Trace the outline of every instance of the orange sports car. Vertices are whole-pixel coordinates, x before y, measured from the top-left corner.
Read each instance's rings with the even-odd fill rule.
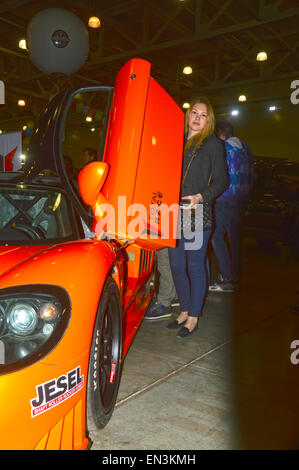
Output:
[[[25,165],[21,171],[0,173],[0,402],[1,449],[89,449],[87,414],[100,428],[105,425],[113,412],[118,390],[122,362],[153,295],[151,277],[155,250],[165,246],[175,246],[175,236],[167,231],[161,220],[162,208],[178,202],[181,171],[183,136],[183,112],[150,74],[150,63],[140,59],[132,59],[118,73],[114,87],[98,85],[64,90],[54,97],[42,112],[32,135]],[[76,131],[98,136],[98,158],[80,169],[78,178],[69,175],[64,159],[65,153],[77,150]],[[89,113],[96,124],[94,134],[84,126]],[[172,227],[176,227],[176,214],[174,210]]]

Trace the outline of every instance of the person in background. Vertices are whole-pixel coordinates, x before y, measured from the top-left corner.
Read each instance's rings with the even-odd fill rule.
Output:
[[[75,180],[77,176],[73,164],[72,158],[68,155],[64,155],[64,163],[66,172],[70,181],[71,181]]]
[[[203,212],[202,224],[200,228],[203,242],[199,244],[195,243],[191,249],[190,244],[191,238],[184,236],[184,228],[179,227],[182,231],[176,248],[169,248],[170,264],[174,282],[179,299],[181,312],[177,318],[166,326],[170,329],[179,329],[176,337],[183,338],[190,337],[198,328],[198,319],[201,314],[208,287],[206,261],[208,243],[211,235],[212,221],[211,204],[217,196],[223,192],[228,186],[229,180],[223,142],[214,135],[214,114],[212,106],[207,98],[197,98],[190,106],[186,113],[185,126],[185,139],[181,191],[181,200],[188,205],[180,211],[196,209],[198,204],[202,204]],[[197,235],[193,235],[194,241]]]
[[[87,147],[83,149],[83,152],[80,159],[80,165],[78,169],[77,170],[77,174],[79,174],[82,169],[88,164],[94,161],[97,161],[98,159],[98,153],[96,149],[91,147]]]
[[[98,154],[97,150],[91,147],[85,147],[83,151],[83,160],[84,166],[93,161],[96,161],[98,158]]]
[[[215,133],[218,138],[225,142],[226,156],[230,180],[230,184],[226,191],[221,194],[216,200],[214,208],[215,224],[215,229],[212,238],[212,246],[219,265],[220,271],[219,279],[213,284],[208,287],[210,291],[232,292],[236,290],[241,277],[241,225],[242,217],[247,201],[253,178],[253,155],[251,149],[242,140],[235,136],[232,124],[228,120],[222,119],[217,122],[215,128]],[[227,235],[229,241],[230,253],[226,242],[225,235]]]
[[[148,309],[144,317],[144,319],[150,320],[166,318],[172,316],[172,307],[177,304],[176,299],[176,291],[173,280],[169,262],[168,248],[163,248],[156,251],[157,268],[159,273],[159,283],[158,292],[155,303]]]

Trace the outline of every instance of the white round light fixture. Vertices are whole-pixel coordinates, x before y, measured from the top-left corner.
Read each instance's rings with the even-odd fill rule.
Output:
[[[19,42],[19,48],[25,50],[27,50],[27,46],[26,39],[21,39]]]
[[[89,18],[88,25],[90,28],[94,28],[95,29],[100,27],[101,25],[100,19],[97,16],[93,16]]]
[[[183,74],[190,75],[188,74],[192,74],[193,70],[192,72],[192,67],[190,66],[185,66],[183,70]]]
[[[266,61],[267,59],[267,53],[264,51],[260,51],[257,55],[256,60],[262,62],[262,61]]]

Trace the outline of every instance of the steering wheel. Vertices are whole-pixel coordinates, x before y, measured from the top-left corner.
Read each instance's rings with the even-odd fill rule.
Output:
[[[23,232],[28,235],[30,239],[45,239],[46,237],[44,233],[38,227],[34,227],[23,224],[14,224],[12,228],[16,230]]]

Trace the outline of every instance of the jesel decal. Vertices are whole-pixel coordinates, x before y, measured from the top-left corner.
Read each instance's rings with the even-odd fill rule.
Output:
[[[31,417],[34,417],[56,406],[72,396],[84,387],[84,375],[81,376],[80,365],[78,367],[57,378],[55,378],[49,381],[36,386],[36,397],[30,400],[31,406]]]

